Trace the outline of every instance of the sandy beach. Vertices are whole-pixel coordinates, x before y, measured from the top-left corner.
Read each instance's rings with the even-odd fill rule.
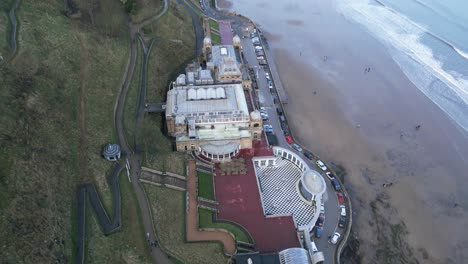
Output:
[[[468,224],[468,196],[464,189],[468,182],[468,135],[451,121],[435,104],[426,97],[410,82],[390,56],[388,50],[360,26],[345,19],[336,11],[332,3],[321,3],[317,1],[293,1],[281,4],[262,1],[234,1],[232,9],[251,18],[265,31],[270,44],[273,49],[283,84],[287,91],[289,101],[285,108],[296,139],[328,162],[343,168],[346,173],[344,180],[352,198],[354,213],[353,239],[350,244],[352,250],[345,252],[344,260],[348,260],[353,254],[357,263],[463,263],[468,257],[466,231]]]

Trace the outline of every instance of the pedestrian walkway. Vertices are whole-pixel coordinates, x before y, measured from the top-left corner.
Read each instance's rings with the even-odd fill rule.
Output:
[[[186,191],[186,177],[172,173],[168,172],[164,173],[159,171],[143,167],[140,176],[140,181],[144,183],[154,184],[154,185],[167,187],[170,188],[182,191]]]
[[[187,241],[191,242],[204,241],[218,241],[222,243],[224,247],[224,254],[231,256],[236,253],[236,242],[234,237],[226,231],[221,230],[207,231],[199,231],[199,224],[197,190],[197,183],[198,179],[196,167],[196,164],[194,160],[189,160],[188,163],[187,195],[186,227],[186,237]]]

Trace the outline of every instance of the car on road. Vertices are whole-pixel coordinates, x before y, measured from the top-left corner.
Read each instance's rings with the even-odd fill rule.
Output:
[[[337,195],[338,201],[341,205],[342,204],[346,201],[345,200],[344,196],[342,192],[337,192]]]
[[[314,241],[312,241],[311,244],[311,248],[312,252],[315,252],[313,253],[318,252],[318,250]]]
[[[331,181],[335,179],[335,178],[332,174],[331,172],[327,172],[325,173],[329,180]]]
[[[346,209],[345,205],[340,205],[340,216],[345,216],[346,218]]]
[[[281,122],[281,126],[282,130],[287,130],[287,124],[285,122]]]
[[[302,154],[310,160],[314,159],[313,158],[313,155],[309,152],[306,151]]]
[[[336,232],[335,232],[333,236],[330,241],[331,241],[332,244],[336,244],[338,241],[341,235],[340,233]]]
[[[280,116],[281,115],[283,114],[283,110],[279,107],[277,108],[277,112]]]
[[[303,151],[302,147],[299,146],[299,145],[295,143],[291,145],[293,148],[299,152],[302,152]]]
[[[290,138],[292,137],[288,135],[284,137],[286,138],[285,139],[288,144],[292,144],[293,142],[292,138]]]
[[[332,181],[331,179],[331,182],[336,192],[337,191],[341,191],[341,187],[337,179],[333,179]]]
[[[339,222],[338,225],[341,229],[342,228],[345,226],[346,222],[346,216],[340,216]]]
[[[320,160],[317,160],[316,164],[321,170],[326,171],[327,169],[327,168],[324,163]]]
[[[315,232],[315,236],[316,238],[320,238],[321,237],[323,232],[323,228],[319,227],[316,227]]]
[[[320,213],[320,214],[316,222],[315,226],[318,227],[323,227],[324,221],[325,221],[325,217],[324,213]]]

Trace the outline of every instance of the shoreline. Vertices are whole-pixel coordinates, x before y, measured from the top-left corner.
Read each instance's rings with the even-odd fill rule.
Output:
[[[274,57],[290,101],[286,107],[288,118],[296,137],[307,147],[312,149],[325,159],[344,166],[348,174],[345,179],[357,216],[353,229],[358,235],[361,255],[371,263],[386,256],[377,253],[376,249],[387,250],[397,260],[412,258],[429,263],[453,261],[452,256],[462,260],[466,251],[456,246],[462,242],[455,227],[467,225],[465,205],[461,203],[467,198],[460,186],[467,181],[462,176],[466,168],[464,164],[468,156],[466,137],[442,111],[409,81],[381,43],[367,33],[360,25],[351,23],[334,14],[327,17],[322,14],[329,12],[327,4],[320,3],[313,7],[323,12],[318,17],[293,25],[276,24],[260,12],[250,17],[259,19],[263,29],[276,28],[268,44],[274,49]],[[295,36],[288,35],[293,28],[300,33],[308,22],[314,24],[308,31],[313,38],[304,35],[302,41],[308,41],[309,50],[300,49],[300,43],[286,43],[285,39],[295,42]],[[388,248],[385,243],[391,243],[394,230],[401,230],[395,235],[401,241],[396,248]],[[344,34],[331,35],[329,31],[320,29],[321,25],[333,25],[333,29]],[[445,230],[433,228],[443,223],[451,223]],[[276,12],[273,6],[263,5],[265,12]],[[368,75],[363,72],[366,65],[373,69]],[[319,58],[328,55],[326,64]],[[300,16],[300,8],[295,7],[294,11]],[[414,128],[419,124],[423,124],[420,130]],[[439,241],[428,239],[435,236]],[[245,3],[244,9],[251,8]],[[282,23],[286,19],[277,18]]]

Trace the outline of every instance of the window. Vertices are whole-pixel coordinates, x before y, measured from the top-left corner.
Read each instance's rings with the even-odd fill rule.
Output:
[[[287,157],[290,161],[292,159],[292,155],[290,154],[289,153]]]
[[[265,166],[266,165],[266,161],[265,160],[261,160],[261,166]]]
[[[191,146],[191,150],[195,150],[195,145],[193,143]],[[186,146],[186,148],[187,148],[187,147]]]
[[[184,147],[186,151],[188,150],[187,146],[185,145]]]

